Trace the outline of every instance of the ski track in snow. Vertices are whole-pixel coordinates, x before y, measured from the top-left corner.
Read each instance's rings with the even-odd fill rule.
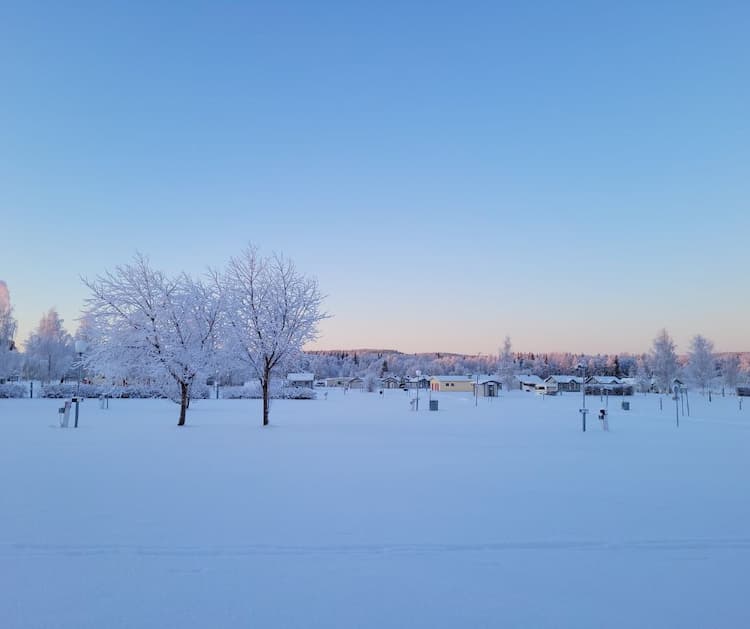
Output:
[[[295,555],[299,556],[328,555],[421,555],[428,554],[488,552],[497,553],[512,551],[690,551],[722,550],[750,551],[750,538],[730,539],[668,539],[613,541],[562,540],[558,541],[529,541],[486,543],[430,543],[315,545],[276,545],[270,544],[215,546],[205,545],[171,546],[129,544],[44,544],[8,543],[0,545],[0,554],[7,556],[29,555],[40,556],[52,555],[75,556],[130,555],[152,557],[236,557],[260,555]]]

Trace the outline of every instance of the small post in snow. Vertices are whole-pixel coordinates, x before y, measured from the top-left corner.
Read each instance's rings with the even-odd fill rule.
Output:
[[[416,399],[415,410],[418,411],[419,409],[419,392],[421,376],[421,370],[416,370],[416,374],[417,378],[416,383]]]
[[[685,387],[681,386],[680,387],[680,396],[682,407],[682,415],[684,418],[685,412],[685,403],[684,396],[686,389]]]
[[[577,369],[581,371],[582,375],[581,377],[582,381],[581,383],[582,399],[582,407],[578,410],[581,414],[582,418],[582,432],[586,432],[586,417],[588,410],[586,407],[586,398],[585,385],[586,375],[585,377],[586,370],[585,365],[579,362]]]
[[[79,397],[75,397],[71,399],[73,400],[71,401],[75,403],[75,409],[74,428],[78,428],[79,412],[79,407],[80,399]]]

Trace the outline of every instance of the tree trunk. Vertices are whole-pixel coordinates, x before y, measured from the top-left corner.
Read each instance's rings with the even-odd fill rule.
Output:
[[[269,423],[269,393],[270,373],[267,368],[264,372],[263,378],[261,380],[262,387],[263,405],[263,426],[267,426]]]
[[[178,423],[178,426],[185,426],[186,411],[188,406],[188,393],[189,389],[187,383],[180,383],[181,398],[180,411],[180,415]]]

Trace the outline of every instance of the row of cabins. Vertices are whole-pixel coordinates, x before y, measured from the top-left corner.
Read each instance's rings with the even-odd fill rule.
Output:
[[[402,379],[389,375],[379,378],[376,386],[381,389],[429,389],[435,392],[461,392],[475,394],[481,397],[496,397],[503,388],[503,382],[495,375],[464,376],[458,375],[434,376],[421,376]],[[520,390],[530,391],[546,395],[554,395],[565,392],[580,393],[584,381],[582,377],[566,375],[553,375],[543,379],[539,376],[528,374],[513,375]],[[365,385],[364,379],[359,377],[337,377],[315,380],[314,374],[306,372],[288,374],[287,381],[288,386],[307,387],[332,387],[352,389],[362,389]],[[594,395],[633,395],[634,383],[631,378],[619,378],[612,376],[590,376],[585,381],[586,393]]]
[[[431,390],[436,392],[449,391],[475,393],[481,397],[496,397],[503,388],[503,383],[496,376],[486,375],[477,376],[436,376],[431,379],[430,384]],[[560,375],[552,375],[545,379],[535,375],[525,374],[513,376],[520,390],[534,392],[546,395],[554,395],[565,392],[581,392],[581,388],[584,384],[584,379],[578,376]],[[591,376],[585,380],[586,393],[593,395],[632,395],[634,390],[634,383],[632,379],[609,376]]]
[[[287,386],[314,388],[312,387],[326,387],[356,389],[364,388],[366,382],[363,378],[346,376],[321,379],[315,379],[314,374],[307,372],[287,374]],[[417,388],[428,389],[430,385],[430,378],[425,376],[402,379],[391,375],[387,375],[377,379],[376,386],[380,389],[397,389],[402,388],[413,389]]]
[[[359,377],[333,377],[322,379],[315,379],[314,374],[306,372],[288,374],[286,380],[288,386],[309,388],[318,387],[326,387],[356,389],[364,388],[365,382],[363,378]],[[380,388],[386,388],[391,389],[402,388],[403,384],[402,380],[393,376],[388,376],[378,379],[377,386]]]

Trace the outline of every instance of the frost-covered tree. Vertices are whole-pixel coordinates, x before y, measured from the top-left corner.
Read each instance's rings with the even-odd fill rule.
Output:
[[[657,388],[662,393],[670,391],[674,379],[677,375],[679,366],[674,342],[668,333],[666,329],[662,329],[653,341],[650,358],[650,365]]]
[[[42,317],[36,330],[30,334],[25,344],[25,373],[29,376],[50,382],[54,380],[62,380],[72,367],[75,357],[73,339],[63,326],[63,321],[56,310],[52,308]]]
[[[704,392],[716,374],[716,364],[714,353],[714,346],[712,342],[701,335],[696,335],[691,339],[688,361],[688,373],[693,383]]]
[[[109,377],[125,377],[134,374],[162,386],[164,393],[181,405],[178,426],[184,426],[192,387],[213,372],[221,301],[214,284],[205,284],[182,274],[173,278],[151,268],[148,260],[139,253],[131,264],[118,267],[113,271],[84,282],[92,293],[86,304],[87,335],[91,344],[83,362],[90,371]]]
[[[363,380],[364,389],[368,392],[374,392],[378,388],[380,381],[377,374],[371,371],[366,374]]]
[[[298,272],[293,262],[281,255],[261,256],[257,248],[250,246],[239,256],[231,259],[223,276],[219,281],[226,305],[227,349],[250,369],[260,382],[263,400],[263,426],[269,424],[269,387],[272,375],[287,368],[297,360],[304,345],[317,337],[317,326],[326,316],[321,310],[323,298],[316,280]]]
[[[645,393],[649,391],[651,387],[651,375],[647,360],[648,357],[644,354],[643,356],[639,357],[634,368],[634,376],[636,380],[636,384],[640,392]]]
[[[735,390],[739,382],[740,370],[741,362],[739,356],[735,354],[725,357],[721,362],[721,371],[722,379],[727,388],[731,390]]]
[[[515,389],[515,362],[512,350],[512,345],[510,336],[506,336],[502,347],[499,353],[498,369],[499,375],[502,385],[504,391],[510,391]]]
[[[14,338],[17,326],[10,300],[10,296],[7,285],[4,281],[0,280],[0,381],[4,380],[17,371],[19,363],[19,355],[16,350]]]

